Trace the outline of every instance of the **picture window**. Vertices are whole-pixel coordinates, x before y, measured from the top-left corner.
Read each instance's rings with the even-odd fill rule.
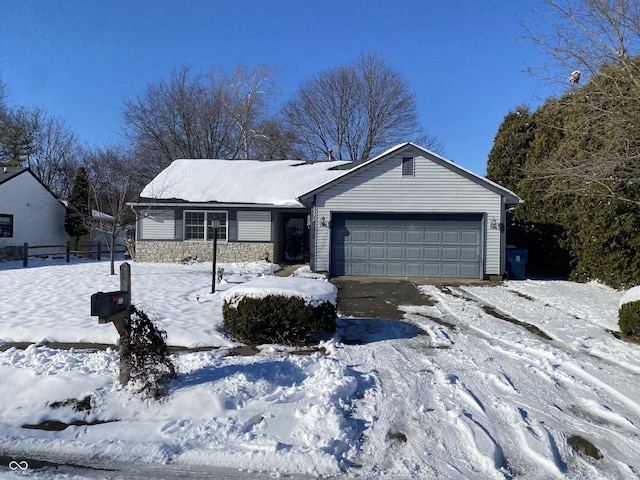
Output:
[[[215,228],[215,222],[218,222],[217,240],[227,240],[227,212],[186,211],[184,215],[184,240],[213,240]]]

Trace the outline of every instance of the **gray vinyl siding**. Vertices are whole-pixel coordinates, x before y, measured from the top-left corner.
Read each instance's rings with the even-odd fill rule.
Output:
[[[151,212],[140,219],[139,224],[138,240],[174,240],[176,237],[176,227],[173,209],[168,211],[159,211]]]
[[[452,170],[441,165],[423,156],[415,156],[415,176],[402,176],[402,158],[412,155],[407,150],[362,168],[354,175],[348,176],[316,194],[315,201],[317,219],[324,217],[330,220],[332,212],[445,213],[484,213],[486,219],[484,245],[485,275],[498,275],[502,273],[501,256],[501,233],[499,228],[488,228],[492,221],[494,225],[503,222],[503,213],[502,196]],[[317,225],[314,245],[316,270],[330,270],[330,222],[327,228]]]
[[[268,242],[272,240],[271,227],[271,211],[237,211],[237,241],[263,241]]]

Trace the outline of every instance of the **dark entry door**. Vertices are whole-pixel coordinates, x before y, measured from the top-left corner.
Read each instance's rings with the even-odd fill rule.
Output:
[[[288,262],[306,262],[309,258],[309,230],[307,224],[307,215],[293,214],[286,214],[284,217],[284,259]]]

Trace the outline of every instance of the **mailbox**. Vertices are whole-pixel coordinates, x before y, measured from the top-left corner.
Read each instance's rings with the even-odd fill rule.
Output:
[[[130,293],[126,291],[116,291],[114,292],[97,292],[91,296],[91,315],[101,318],[106,318],[118,313],[125,311],[130,307]]]

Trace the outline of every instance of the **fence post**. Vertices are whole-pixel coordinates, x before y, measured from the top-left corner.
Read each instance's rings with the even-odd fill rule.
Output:
[[[68,239],[66,242],[66,263],[70,263],[70,242]]]
[[[27,267],[28,265],[28,244],[26,241],[23,245],[23,267]]]
[[[102,250],[101,246],[101,242],[99,241],[98,240],[97,247],[97,260],[100,261],[101,261],[101,250]]]

